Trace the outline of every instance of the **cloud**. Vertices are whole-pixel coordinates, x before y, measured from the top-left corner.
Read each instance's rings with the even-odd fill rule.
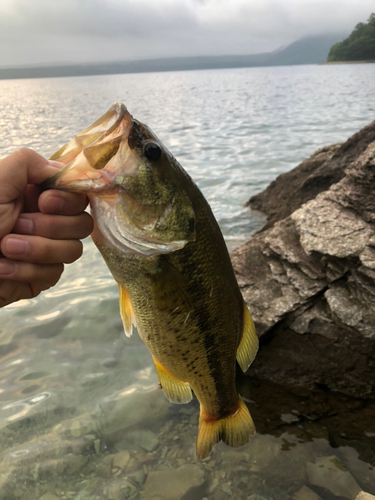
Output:
[[[194,55],[252,53],[273,50],[307,34],[345,32],[349,33],[357,22],[366,20],[374,9],[372,0],[269,0],[63,0],[0,0],[0,65],[69,61],[96,61]]]
[[[112,0],[64,0],[64,2],[48,0],[13,0],[1,17],[2,34],[17,31],[30,34],[58,35],[88,36],[104,36],[113,37],[146,35],[162,31],[166,29],[176,31],[182,23],[185,29],[190,27],[195,12],[189,8],[190,2],[178,2],[170,0],[161,0],[157,2],[150,0],[144,0],[116,2]]]

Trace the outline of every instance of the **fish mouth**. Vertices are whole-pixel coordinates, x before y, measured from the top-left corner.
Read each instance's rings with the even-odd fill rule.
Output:
[[[158,160],[148,158],[143,146],[158,140],[150,129],[133,118],[123,103],[114,103],[105,114],[81,132],[49,158],[64,164],[63,168],[40,185],[43,190],[56,189],[66,191],[86,193],[89,199],[93,217],[96,223],[93,238],[98,245],[108,246],[121,252],[149,256],[172,252],[182,248],[195,237],[188,224],[188,219],[194,220],[195,215],[191,203],[186,194],[177,190],[157,177],[158,169],[149,167],[148,161]],[[168,168],[171,165],[168,154],[161,144],[157,149],[164,151]],[[186,224],[180,229],[180,217]],[[172,217],[178,218],[177,223]]]
[[[64,167],[52,177],[43,182],[40,186],[43,190],[54,188],[69,191],[90,193],[109,188],[125,164],[129,162],[129,152],[128,139],[132,126],[132,117],[123,103],[115,102],[105,114],[77,135],[49,158],[62,163]]]

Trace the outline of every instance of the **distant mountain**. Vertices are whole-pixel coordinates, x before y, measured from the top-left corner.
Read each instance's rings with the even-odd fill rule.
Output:
[[[304,37],[294,42],[283,49],[268,53],[244,55],[208,56],[166,58],[119,62],[87,64],[75,64],[65,65],[0,68],[0,79],[35,78],[96,75],[153,72],[194,70],[251,67],[324,63],[327,59],[328,53],[332,45],[343,39],[346,35],[335,34],[337,35],[321,35]]]
[[[346,34],[328,34],[330,35],[311,36],[307,36],[294,42],[281,51],[270,55],[268,61],[270,65],[284,65],[307,64],[318,64],[326,62],[329,51],[332,45],[345,38]]]

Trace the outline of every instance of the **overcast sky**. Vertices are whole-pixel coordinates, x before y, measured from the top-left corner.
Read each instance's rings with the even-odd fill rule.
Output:
[[[333,33],[349,33],[359,21],[365,22],[375,9],[375,0],[0,0],[0,67],[42,63],[115,61],[174,56],[236,54],[246,54],[272,51],[308,34]]]

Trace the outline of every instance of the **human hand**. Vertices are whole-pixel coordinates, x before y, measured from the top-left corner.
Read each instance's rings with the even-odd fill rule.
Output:
[[[91,216],[84,211],[88,202],[85,195],[52,190],[41,192],[37,185],[56,173],[58,169],[56,162],[50,162],[30,149],[21,149],[0,161],[0,308],[21,299],[33,298],[57,283],[64,269],[64,263],[75,262],[82,254],[82,244],[79,240],[89,235],[94,227]]]

